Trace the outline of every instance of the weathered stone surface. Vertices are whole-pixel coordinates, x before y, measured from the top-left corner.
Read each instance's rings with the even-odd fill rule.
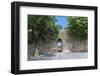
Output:
[[[62,49],[61,47],[62,51],[62,52],[66,53],[75,52],[87,52],[88,50],[87,45],[88,47],[88,41],[87,40],[81,41],[76,38],[71,38],[68,34],[68,33],[64,31],[60,31],[59,34],[59,38],[62,39]],[[57,53],[59,49],[57,46],[57,40],[50,40],[49,43],[45,44],[47,43],[44,44],[41,40],[38,44],[39,44],[38,49],[38,53],[41,54],[48,54]],[[31,56],[34,56],[35,50],[34,44],[30,45],[28,45],[28,58],[29,60]]]
[[[69,59],[84,59],[88,58],[88,53],[87,52],[81,53],[77,52],[79,53],[66,53],[60,52],[62,53],[57,53],[49,54],[45,54],[41,55],[37,58],[33,57],[30,58],[30,61],[35,60],[56,60]]]

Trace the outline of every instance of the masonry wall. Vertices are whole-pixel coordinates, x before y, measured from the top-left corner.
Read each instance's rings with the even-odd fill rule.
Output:
[[[72,52],[87,52],[88,50],[88,41],[86,40],[81,40],[77,39],[77,36],[76,38],[72,38],[72,36],[69,36],[67,32],[66,34],[66,38],[65,36],[66,40],[65,40],[67,49],[71,51]]]
[[[88,48],[88,41],[86,40],[81,41],[76,38],[71,38],[67,33],[63,32],[64,37],[62,38],[61,37],[60,35],[61,40],[62,39],[63,45],[63,50],[66,49],[70,51],[71,52],[87,52],[88,50],[87,46]],[[54,53],[59,51],[58,50],[56,40],[50,40],[49,43],[45,44],[41,41],[38,43],[39,45],[38,49],[40,54]],[[29,57],[28,58],[31,59],[29,58],[30,56],[34,56],[35,50],[34,44],[30,45],[28,47],[28,54]],[[61,35],[62,35],[62,34],[61,33]]]

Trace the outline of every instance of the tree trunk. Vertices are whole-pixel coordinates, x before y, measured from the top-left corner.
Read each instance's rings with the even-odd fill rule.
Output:
[[[33,55],[35,59],[38,59],[39,55],[38,46],[37,48],[38,44],[36,42],[35,45],[35,52],[33,52]]]

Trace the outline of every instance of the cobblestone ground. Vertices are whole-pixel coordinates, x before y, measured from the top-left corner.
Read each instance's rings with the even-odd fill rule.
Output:
[[[32,60],[30,61],[35,60],[53,60],[66,59],[81,59],[88,58],[88,53],[84,52],[86,53],[81,52],[83,53],[60,53],[46,54],[42,54],[37,57],[32,57],[28,60]]]

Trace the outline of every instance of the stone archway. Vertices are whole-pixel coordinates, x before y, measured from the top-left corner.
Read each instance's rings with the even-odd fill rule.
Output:
[[[62,52],[63,50],[63,43],[61,38],[58,38],[56,42],[58,52]]]
[[[60,52],[70,52],[68,49],[68,45],[66,39],[67,39],[67,35],[66,31],[64,31],[60,30],[59,35],[58,37],[60,37],[56,40],[60,39],[62,43],[62,48],[61,46],[62,51]],[[58,47],[58,49],[59,49],[59,48]]]

